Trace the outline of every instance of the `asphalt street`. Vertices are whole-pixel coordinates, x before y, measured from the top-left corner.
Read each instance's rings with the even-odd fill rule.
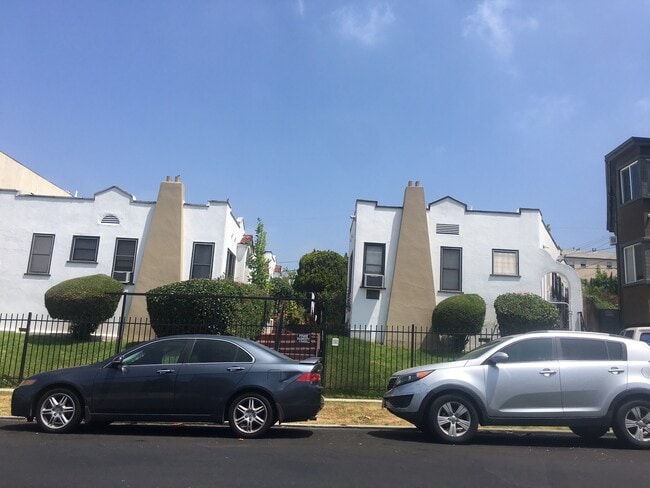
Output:
[[[226,427],[201,425],[138,425],[118,424],[94,431],[83,428],[72,434],[44,434],[23,420],[0,419],[0,485],[10,487],[216,487],[357,487],[361,486],[396,487],[544,487],[585,486],[591,487],[641,486],[646,476],[650,452],[624,449],[611,434],[596,443],[588,444],[570,433],[482,431],[471,446],[451,446],[434,443],[417,430],[408,428],[328,428],[296,426],[274,427],[266,438],[255,440],[234,439]]]

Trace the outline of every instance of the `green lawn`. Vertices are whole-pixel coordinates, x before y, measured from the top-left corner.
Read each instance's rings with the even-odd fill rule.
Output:
[[[80,341],[72,339],[68,334],[38,335],[32,335],[28,337],[26,352],[24,347],[25,335],[21,333],[5,332],[0,332],[0,387],[8,387],[15,386],[20,375],[23,352],[25,356],[23,378],[38,372],[65,367],[88,364],[102,360],[115,353],[116,343],[111,340],[103,340],[99,338],[93,338],[89,341]]]
[[[385,390],[389,378],[396,371],[414,366],[439,362],[449,360],[447,356],[442,356],[419,349],[413,350],[407,346],[379,344],[361,339],[338,337],[339,346],[331,346],[333,338],[329,337],[326,349],[326,356],[324,376],[326,391],[329,396],[349,396],[352,389],[358,391],[358,396],[379,397]]]

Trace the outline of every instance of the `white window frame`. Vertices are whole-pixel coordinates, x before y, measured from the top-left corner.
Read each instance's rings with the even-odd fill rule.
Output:
[[[620,201],[622,205],[641,197],[641,175],[639,162],[638,160],[622,168],[619,173],[620,177]]]
[[[638,243],[623,248],[624,284],[628,284],[638,282],[645,279],[644,256],[644,247],[643,243]]]

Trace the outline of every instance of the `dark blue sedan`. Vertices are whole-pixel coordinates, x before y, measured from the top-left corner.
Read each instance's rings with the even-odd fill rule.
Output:
[[[63,369],[37,374],[23,381],[12,395],[12,415],[26,417],[28,421],[36,420],[42,430],[48,432],[69,432],[82,422],[100,425],[114,421],[193,422],[228,422],[233,433],[240,438],[256,438],[264,435],[273,424],[314,419],[323,405],[321,379],[322,366],[318,357],[297,361],[253,341],[227,336],[182,335],[165,337],[141,344],[113,358],[92,365]]]

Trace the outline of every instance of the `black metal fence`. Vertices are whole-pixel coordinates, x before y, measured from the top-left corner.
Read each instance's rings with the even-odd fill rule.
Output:
[[[262,329],[258,326],[230,327],[228,333],[232,335],[251,338],[297,359],[316,355],[321,357],[324,365],[323,382],[327,395],[378,397],[384,390],[388,380],[393,372],[410,367],[454,359],[464,352],[499,336],[495,334],[465,337],[440,337],[431,333],[429,328],[407,327],[375,327],[353,328],[337,334],[323,330],[316,326],[297,325],[292,327],[269,326]],[[12,387],[31,374],[53,369],[93,363],[117,354],[126,347],[155,337],[149,323],[143,320],[110,320],[103,323],[87,340],[77,339],[71,334],[68,322],[31,314],[21,315],[0,315],[0,387]],[[250,336],[253,329],[256,337]]]

